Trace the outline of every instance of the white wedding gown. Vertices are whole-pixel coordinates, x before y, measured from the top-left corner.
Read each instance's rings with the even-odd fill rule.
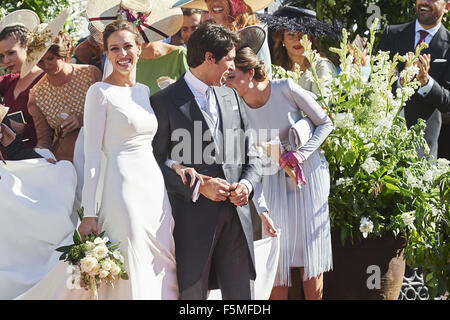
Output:
[[[60,161],[56,164],[51,164],[43,159],[31,159],[19,161],[7,161],[6,165],[0,162],[0,300],[13,298],[27,291],[48,274],[50,270],[58,264],[60,253],[55,251],[61,244],[70,242],[75,228],[72,210],[76,183],[76,173],[71,163],[67,161]]]
[[[98,299],[178,299],[178,293],[175,262],[175,248],[172,234],[174,222],[162,174],[153,154],[152,140],[157,130],[157,120],[150,105],[149,88],[141,84],[130,87],[115,86],[102,82],[98,82],[89,88],[86,98],[84,121],[84,136],[85,168],[82,204],[85,209],[85,216],[95,216],[96,208],[96,191],[99,183],[103,185],[98,221],[99,232],[104,231],[113,243],[120,243],[120,250],[125,258],[125,266],[130,280],[117,280],[114,288],[103,284],[98,289]],[[70,276],[67,272],[68,263],[60,262],[40,283],[18,298],[23,299],[88,299],[89,293],[82,289],[73,289],[65,283]],[[104,180],[99,182],[102,150],[107,159]]]

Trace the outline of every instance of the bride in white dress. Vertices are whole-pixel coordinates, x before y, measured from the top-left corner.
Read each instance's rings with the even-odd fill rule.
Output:
[[[104,32],[107,42],[105,46],[107,57],[113,66],[113,72],[106,79],[91,86],[87,93],[84,118],[84,137],[85,167],[82,203],[84,207],[85,216],[78,229],[82,238],[89,233],[105,231],[112,243],[120,243],[120,250],[125,258],[125,266],[130,280],[118,280],[114,288],[101,284],[98,290],[98,299],[177,299],[178,295],[173,238],[172,234],[174,222],[162,174],[153,154],[152,147],[152,139],[157,130],[157,121],[150,104],[148,87],[134,82],[132,71],[137,62],[140,52],[140,36],[133,24],[122,21],[116,21],[107,26]],[[87,291],[67,288],[66,283],[68,276],[66,263],[60,263],[52,272],[37,285],[20,297],[24,299],[84,299],[90,295]],[[102,150],[107,157],[101,204],[97,219],[96,210],[96,192],[99,181]]]

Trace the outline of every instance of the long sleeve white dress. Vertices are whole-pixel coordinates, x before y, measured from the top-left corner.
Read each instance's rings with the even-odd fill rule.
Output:
[[[264,105],[254,109],[247,106],[246,111],[249,121],[249,127],[256,130],[258,145],[271,141],[278,137],[283,145],[289,144],[288,136],[292,123],[289,119],[300,119],[302,113],[310,119],[315,127],[312,137],[297,150],[307,159],[301,164],[307,184],[300,187],[280,169],[275,172],[265,171],[262,182],[262,193],[276,228],[280,228],[280,255],[277,275],[274,286],[286,286],[291,284],[289,267],[304,267],[304,278],[308,279],[331,269],[332,265],[332,258],[329,215],[328,210],[328,198],[330,186],[328,163],[319,147],[325,140],[333,128],[332,122],[325,112],[307,91],[303,89],[291,79],[271,80],[270,97]],[[262,195],[255,190],[255,197]]]
[[[157,130],[157,121],[149,101],[150,91],[148,87],[139,83],[132,87],[117,86],[98,81],[88,89],[84,117],[84,143],[85,163],[82,203],[86,217],[96,217],[96,195],[98,183],[102,183],[102,193],[100,209],[98,215],[98,232],[104,231],[112,243],[120,243],[119,248],[125,259],[125,268],[129,276],[129,280],[118,280],[114,288],[102,283],[98,289],[98,299],[178,299],[178,289],[176,273],[174,240],[172,234],[174,224],[171,209],[162,174],[153,154],[152,140]],[[64,265],[59,264],[40,284],[19,298],[26,299],[83,299],[89,296],[86,291],[78,289],[69,290],[62,284],[70,275],[64,273]],[[103,182],[99,180],[102,162],[102,151],[106,157],[106,165]]]

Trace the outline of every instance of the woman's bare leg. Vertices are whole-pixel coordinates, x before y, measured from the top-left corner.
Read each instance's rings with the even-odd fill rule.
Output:
[[[307,280],[303,280],[304,274],[304,267],[300,268],[301,277],[303,285],[304,290],[305,300],[322,300],[323,292],[323,274],[320,274],[319,276],[311,278]]]
[[[269,299],[272,300],[288,300],[288,286],[277,286],[273,288]]]

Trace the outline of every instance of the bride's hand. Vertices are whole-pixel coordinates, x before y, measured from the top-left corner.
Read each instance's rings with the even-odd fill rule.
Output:
[[[172,169],[181,177],[183,184],[187,184],[187,180],[186,175],[187,174],[191,177],[191,181],[190,185],[191,189],[194,186],[196,179],[200,179],[199,180],[202,186],[208,177],[198,173],[194,168],[186,167],[182,165],[177,163],[173,163],[172,165]]]
[[[264,232],[267,236],[273,237],[277,237],[277,231],[271,218],[269,217],[268,212],[269,211],[264,211],[259,215],[262,221]]]
[[[84,241],[84,239],[85,235],[89,235],[89,234],[93,233],[96,235],[98,234],[97,223],[97,218],[95,217],[84,217],[81,223],[78,228],[78,232],[80,236],[82,241]]]

